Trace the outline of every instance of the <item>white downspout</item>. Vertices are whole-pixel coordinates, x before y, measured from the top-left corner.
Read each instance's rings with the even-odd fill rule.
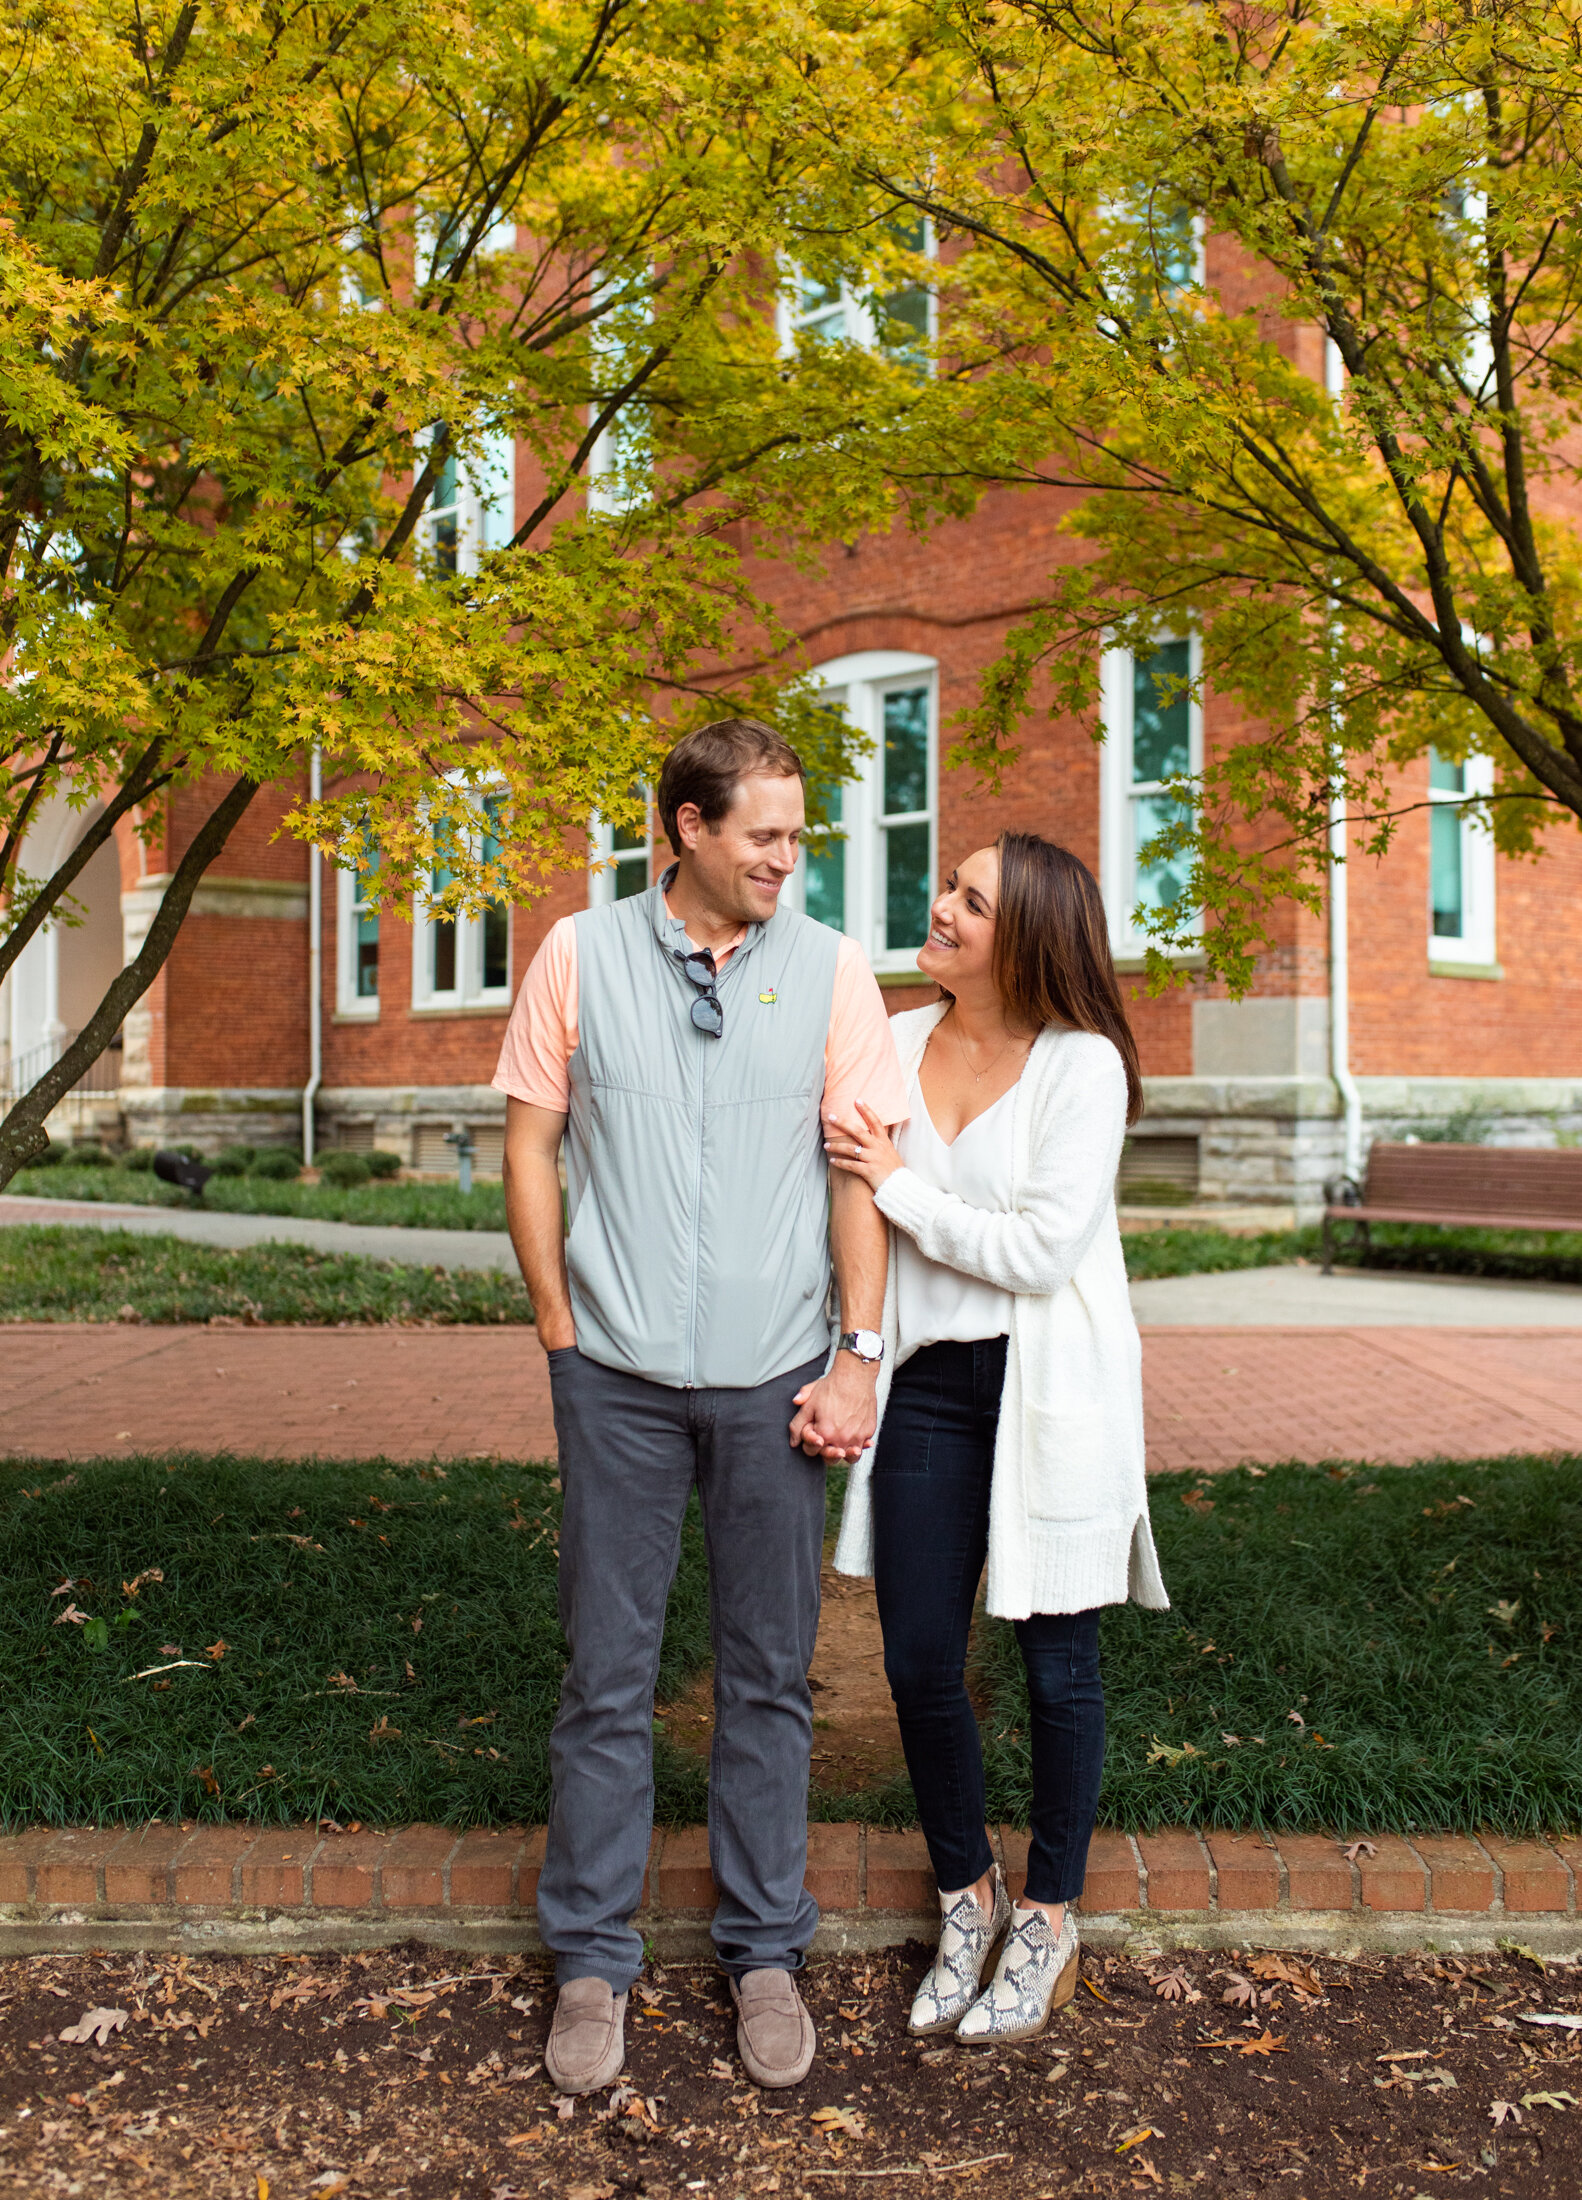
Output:
[[[1343,780],[1332,786],[1329,808],[1329,899],[1330,1054],[1332,1078],[1342,1098],[1344,1113],[1344,1174],[1360,1182],[1362,1162],[1362,1100],[1349,1060],[1349,1003],[1348,874],[1346,856],[1346,800]]]
[[[322,860],[317,844],[310,847],[308,1004],[309,1028],[309,1077],[301,1095],[303,1165],[312,1166],[315,1149],[315,1102],[322,1077]],[[322,756],[318,744],[313,745],[310,758],[310,801],[316,804],[322,797]]]

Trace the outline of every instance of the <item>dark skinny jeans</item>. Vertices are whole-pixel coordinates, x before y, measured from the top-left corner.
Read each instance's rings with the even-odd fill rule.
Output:
[[[872,1485],[877,1597],[889,1680],[920,1818],[939,1888],[950,1892],[976,1883],[991,1867],[980,1737],[964,1680],[969,1631],[988,1542],[990,1484],[1008,1340],[1002,1336],[968,1343],[947,1341],[917,1351],[896,1371],[874,1460]],[[1099,1656],[1099,1612],[1040,1614],[1014,1623],[1030,1686],[1033,1802],[1026,1899],[1054,1905],[1080,1896],[1101,1781],[1105,1723]]]

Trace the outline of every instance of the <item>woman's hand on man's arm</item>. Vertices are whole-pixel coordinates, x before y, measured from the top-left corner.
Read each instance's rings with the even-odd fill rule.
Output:
[[[832,1169],[860,1177],[875,1193],[893,1172],[904,1165],[886,1126],[862,1100],[855,1101],[858,1120],[847,1122],[831,1115],[825,1119],[825,1151]]]

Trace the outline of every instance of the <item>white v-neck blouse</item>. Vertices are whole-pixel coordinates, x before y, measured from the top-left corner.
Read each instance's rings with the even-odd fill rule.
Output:
[[[910,1114],[896,1141],[904,1165],[926,1184],[981,1209],[1007,1211],[1011,1207],[1013,1086],[947,1145],[934,1126],[915,1070],[909,1088]],[[895,1233],[898,1340],[895,1365],[900,1366],[916,1351],[941,1340],[972,1341],[1010,1333],[1012,1293],[925,1257],[909,1234]]]

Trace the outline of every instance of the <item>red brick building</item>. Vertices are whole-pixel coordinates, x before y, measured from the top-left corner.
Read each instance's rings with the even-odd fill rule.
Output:
[[[1341,927],[1287,906],[1250,998],[1233,1003],[1186,964],[1190,982],[1162,1000],[1135,999],[1149,1110],[1127,1154],[1125,1181],[1172,1185],[1203,1200],[1312,1209],[1343,1159],[1348,1091],[1362,1137],[1454,1128],[1510,1143],[1582,1136],[1582,836],[1562,823],[1539,863],[1503,861],[1454,800],[1478,782],[1427,759],[1402,774],[1403,792],[1430,805],[1405,818],[1388,859],[1349,861]],[[127,1025],[122,1048],[62,1114],[136,1141],[298,1140],[315,1053],[310,1043],[310,911],[320,898],[321,1002],[314,1126],[320,1144],[380,1145],[424,1172],[454,1167],[445,1132],[470,1125],[483,1173],[498,1169],[503,1105],[489,1083],[515,987],[548,923],[587,899],[647,884],[662,851],[594,844],[606,867],[563,881],[532,909],[496,910],[462,923],[361,910],[354,876],[326,869],[316,890],[308,851],[276,833],[285,798],[260,798],[203,885],[168,966]],[[803,905],[860,938],[896,1007],[918,999],[913,961],[933,885],[954,860],[1011,824],[1055,836],[1101,875],[1121,969],[1142,967],[1128,912],[1170,882],[1139,869],[1135,853],[1161,815],[1156,782],[1236,736],[1236,712],[1213,699],[1163,707],[1149,667],[1113,651],[1103,664],[1105,743],[1072,724],[1029,723],[1019,763],[994,801],[941,765],[950,723],[1066,544],[1059,497],[1004,493],[924,538],[866,539],[832,554],[817,577],[777,568],[763,578],[831,695],[876,742],[860,783],[842,790],[845,847],[798,872]],[[81,1021],[122,953],[137,946],[188,824],[179,802],[163,849],[125,835],[86,875],[83,924],[35,940],[0,996],[0,1029],[16,1074]],[[491,462],[503,502],[495,516],[462,484],[434,525],[463,564],[528,493],[503,450]],[[47,872],[84,824],[61,806],[38,821],[24,868]],[[1161,643],[1163,671],[1189,669],[1190,642]]]

